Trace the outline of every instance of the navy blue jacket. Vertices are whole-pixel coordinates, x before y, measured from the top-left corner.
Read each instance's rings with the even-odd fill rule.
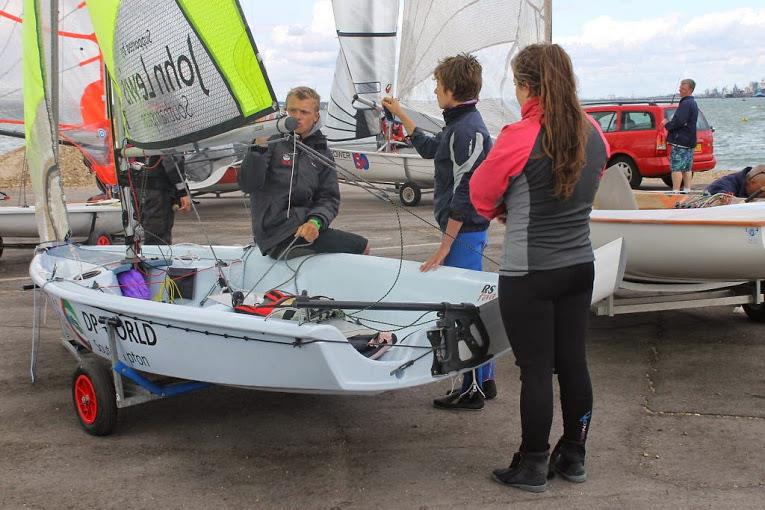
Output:
[[[693,96],[686,96],[680,100],[678,107],[671,120],[666,123],[665,127],[668,132],[667,142],[671,144],[689,148],[694,148],[697,142],[697,135],[696,131],[698,114],[698,107]]]
[[[419,155],[426,159],[434,159],[435,172],[434,185],[434,215],[442,231],[446,231],[449,218],[464,222],[459,232],[473,232],[486,230],[489,224],[488,220],[477,213],[470,200],[469,183],[474,171],[485,158],[492,146],[492,141],[484,122],[474,103],[467,103],[444,111],[445,128],[434,137],[417,127],[411,135],[412,142]]]
[[[746,183],[747,175],[752,168],[751,167],[747,167],[740,171],[726,175],[716,180],[705,188],[705,193],[712,195],[718,193],[728,193],[733,194],[738,197],[744,198],[748,197],[746,190]]]

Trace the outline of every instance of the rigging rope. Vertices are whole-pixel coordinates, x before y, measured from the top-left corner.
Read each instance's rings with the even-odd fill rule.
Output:
[[[317,151],[297,140],[298,146],[305,151],[313,159],[325,165],[333,167],[339,172],[343,174],[347,179],[353,181],[358,186],[377,198],[390,204],[397,212],[402,210],[413,216],[425,224],[434,228],[444,235],[449,237],[455,242],[460,243],[467,249],[498,266],[501,266],[498,262],[481,252],[472,248],[472,246],[462,242],[455,236],[453,236],[441,230],[439,226],[420,216],[413,211],[401,205],[396,204],[388,195],[386,191],[368,180],[345,169],[332,160],[326,157]],[[363,182],[363,185],[357,183]]]

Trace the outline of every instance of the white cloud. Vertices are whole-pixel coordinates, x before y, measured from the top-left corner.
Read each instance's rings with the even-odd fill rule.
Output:
[[[328,98],[338,50],[334,19],[330,0],[318,0],[314,5],[310,22],[306,24],[276,25],[271,29],[270,38],[258,44],[263,55],[265,65],[274,90],[280,100],[284,99],[288,90],[296,85],[307,85],[317,89],[324,98]]]
[[[680,78],[691,77],[697,81],[697,91],[736,84],[740,87],[764,76],[765,46],[762,42],[765,31],[765,9],[741,8],[691,17],[672,13],[659,17],[637,21],[621,22],[609,16],[600,16],[585,24],[578,35],[554,40],[568,49],[573,59],[582,97],[601,97],[613,94],[619,96],[664,94],[674,92]]]

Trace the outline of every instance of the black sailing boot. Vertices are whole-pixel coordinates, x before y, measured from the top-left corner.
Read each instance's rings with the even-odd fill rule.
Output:
[[[493,479],[499,483],[531,492],[543,492],[547,486],[547,480],[549,451],[535,453],[527,452],[516,452],[513,457],[511,464],[508,468],[494,470],[492,474]]]
[[[585,482],[587,478],[585,467],[585,447],[584,443],[568,440],[561,438],[556,445],[550,457],[548,478],[552,478],[556,473],[570,482],[579,483]]]

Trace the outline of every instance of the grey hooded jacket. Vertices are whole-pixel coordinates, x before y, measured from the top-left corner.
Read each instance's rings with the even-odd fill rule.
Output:
[[[298,227],[313,216],[321,222],[322,230],[326,229],[338,214],[340,199],[336,170],[311,159],[305,151],[297,150],[297,158],[293,157],[293,143],[287,140],[269,143],[267,149],[251,147],[244,159],[238,177],[238,182],[242,190],[250,194],[253,235],[260,250],[265,255],[276,245],[294,235]],[[325,135],[317,127],[302,142],[332,160],[332,156],[327,147]]]

